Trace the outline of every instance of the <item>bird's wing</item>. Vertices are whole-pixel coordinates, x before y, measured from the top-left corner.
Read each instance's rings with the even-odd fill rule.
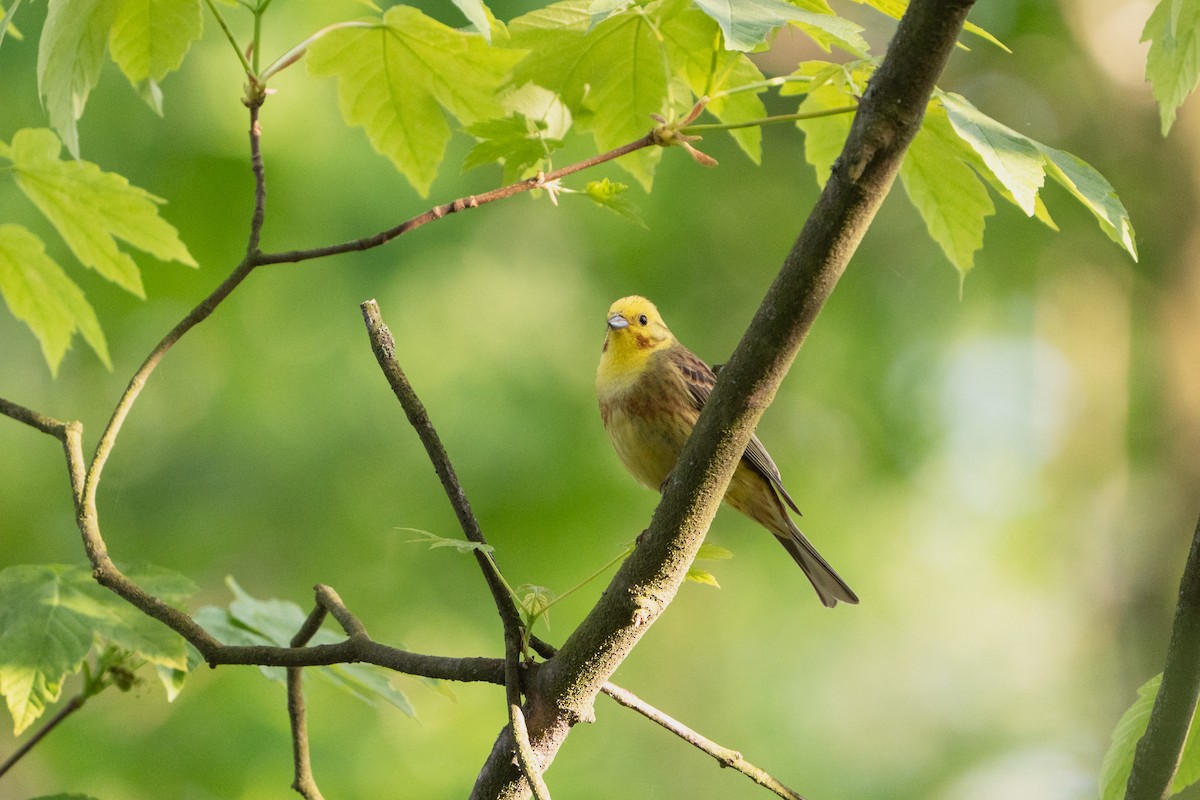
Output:
[[[697,411],[701,410],[707,401],[716,382],[716,376],[712,369],[701,359],[681,345],[677,345],[672,351],[672,357],[675,364],[681,372]],[[789,507],[798,514],[802,513],[783,485],[778,468],[769,454],[756,435],[752,435],[742,457],[751,468],[769,481]]]
[[[672,359],[675,365],[680,371],[697,412],[701,410],[706,402],[716,381],[716,376],[710,367],[701,359],[681,345],[677,345],[672,351]]]

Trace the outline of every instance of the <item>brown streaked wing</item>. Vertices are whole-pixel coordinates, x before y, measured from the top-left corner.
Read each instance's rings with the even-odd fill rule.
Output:
[[[671,351],[672,360],[684,377],[690,394],[698,411],[703,408],[709,397],[717,378],[712,369],[701,359],[678,343]],[[783,485],[778,468],[761,442],[756,435],[752,435],[742,458],[751,468],[769,481],[789,507],[798,514],[802,513]]]
[[[687,387],[697,411],[701,410],[706,402],[716,381],[716,376],[706,363],[690,351],[678,343],[671,350],[672,361],[684,378]]]

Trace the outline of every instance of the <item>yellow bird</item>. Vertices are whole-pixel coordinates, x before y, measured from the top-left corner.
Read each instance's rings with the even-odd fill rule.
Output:
[[[620,459],[634,478],[651,489],[662,490],[717,378],[709,366],[678,342],[664,323],[654,303],[640,296],[629,296],[616,301],[608,311],[606,336],[595,382],[602,420]],[[724,495],[726,503],[770,530],[802,569],[826,607],[835,607],[838,601],[857,604],[858,597],[836,573],[792,521],[783,503],[799,514],[798,508],[783,486],[778,468],[757,437],[753,435]]]

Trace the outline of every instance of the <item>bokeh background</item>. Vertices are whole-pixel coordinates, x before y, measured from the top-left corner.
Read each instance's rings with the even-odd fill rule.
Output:
[[[1009,44],[1012,56],[974,39],[941,81],[1016,130],[1087,159],[1115,184],[1136,226],[1142,260],[1134,265],[1060,189],[1044,194],[1062,230],[1054,233],[1006,206],[991,220],[976,270],[961,283],[897,185],[822,315],[759,430],[805,513],[802,527],[863,598],[860,607],[822,608],[799,572],[760,528],[723,509],[709,536],[737,556],[711,566],[723,589],[689,584],[614,679],[814,799],[1091,798],[1112,727],[1140,684],[1161,669],[1177,584],[1200,502],[1200,278],[1196,216],[1198,110],[1186,105],[1170,138],[1161,138],[1137,40],[1152,3],[1141,0],[981,3],[971,18]],[[200,584],[193,606],[228,602],[227,574],[256,596],[286,598],[308,608],[314,582],[333,584],[378,639],[432,654],[501,655],[500,625],[472,558],[408,543],[404,526],[455,537],[458,529],[430,466],[370,355],[357,304],[376,297],[509,581],[565,589],[621,551],[647,523],[656,501],[622,472],[599,423],[592,383],[609,302],[635,291],[656,300],[675,333],[710,362],[727,359],[798,231],[818,191],[792,126],[767,129],[763,167],[755,167],[721,135],[703,142],[722,165],[704,170],[679,152],[665,153],[653,194],[632,193],[646,228],[571,196],[557,206],[529,196],[452,217],[369,253],[261,270],[167,357],[127,421],[100,490],[101,525],[117,560],[144,560],[185,572]],[[30,332],[0,312],[0,395],[61,418],[81,418],[91,444],[132,371],[157,340],[235,265],[244,246],[252,200],[238,66],[211,19],[181,72],[165,81],[166,119],[154,118],[110,63],[80,123],[84,156],[169,200],[165,212],[202,266],[197,271],[140,257],[150,300],[138,301],[76,267],[71,270],[97,306],[114,354],[111,374],[79,343],[52,380]],[[3,780],[4,798],[71,790],[105,798],[278,798],[292,796],[284,693],[251,668],[200,669],[172,705],[155,683],[99,696]],[[445,199],[497,185],[498,169],[457,174],[470,140],[459,134],[431,200],[421,200],[338,114],[332,82],[308,78],[302,65],[282,74],[262,117],[269,192],[265,249],[314,246],[373,233]],[[500,688],[455,685],[452,698],[401,676],[420,721],[314,684],[309,700],[315,771],[327,797],[465,797],[505,717]],[[634,714],[600,697],[596,724],[577,726],[547,777],[556,797],[763,798],[767,793]],[[0,419],[0,564],[82,561],[59,449],[48,437]],[[26,4],[17,20],[27,37],[0,47],[0,138],[42,123],[33,70],[44,4]],[[280,53],[320,25],[363,13],[355,2],[279,4],[268,15],[265,54]],[[0,182],[2,216],[40,232],[62,264],[71,259],[9,181]],[[604,587],[601,580],[552,609],[546,639],[561,643]],[[781,72],[814,53],[793,36],[764,57],[763,67]],[[892,26],[861,7],[843,4],[881,48]],[[450,3],[425,2],[428,13],[461,25]],[[496,1],[491,7],[506,20],[534,4]],[[0,725],[0,753],[15,748],[9,724]],[[626,179],[613,165],[586,176]],[[583,140],[557,162],[589,153]]]

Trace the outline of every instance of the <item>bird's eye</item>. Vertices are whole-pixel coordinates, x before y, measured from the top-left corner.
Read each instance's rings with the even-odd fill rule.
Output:
[[[638,320],[639,324],[644,326],[648,323],[648,319],[646,315],[642,314],[643,315],[639,315]]]

